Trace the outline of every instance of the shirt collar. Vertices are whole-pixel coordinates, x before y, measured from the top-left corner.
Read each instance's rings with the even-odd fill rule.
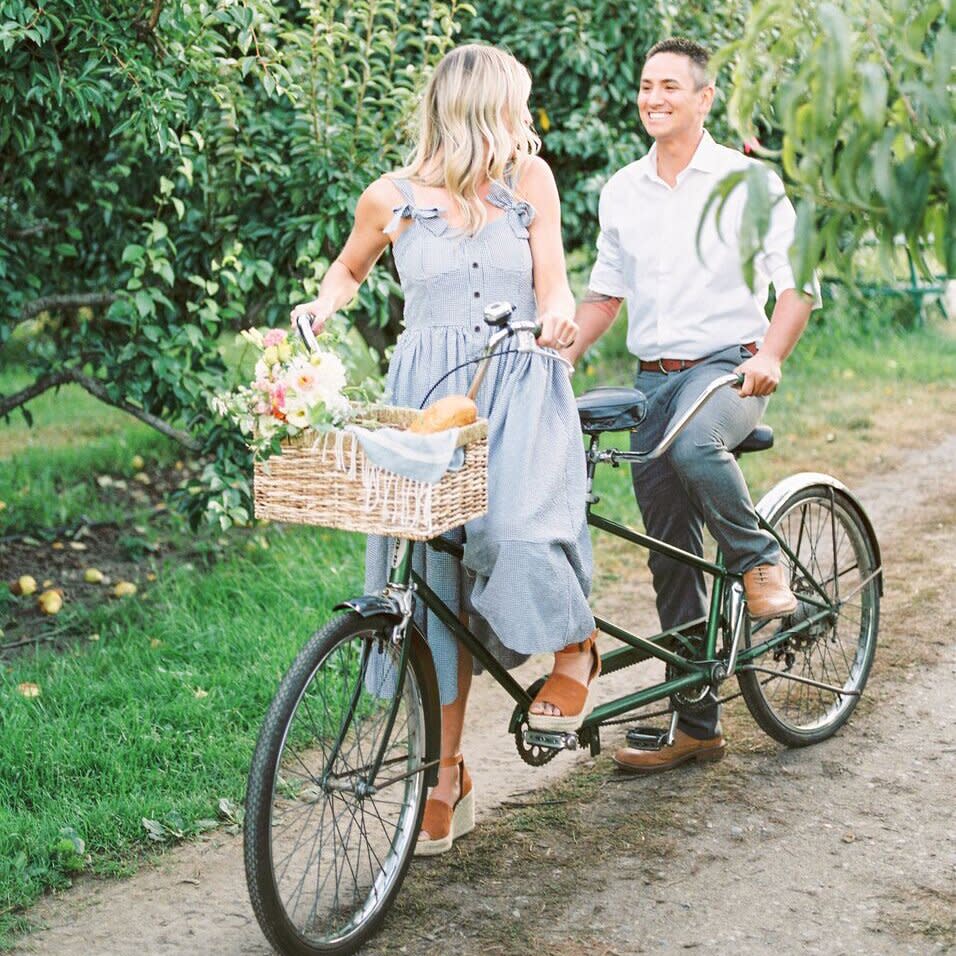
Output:
[[[707,130],[705,129],[696,150],[686,168],[679,174],[679,179],[683,177],[688,169],[695,169],[707,173],[714,173],[719,172],[719,158],[717,145]],[[645,177],[654,181],[661,181],[657,172],[657,143],[654,142],[645,157],[642,172]]]

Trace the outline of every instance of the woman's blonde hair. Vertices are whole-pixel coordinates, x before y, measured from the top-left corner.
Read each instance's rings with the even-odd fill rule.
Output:
[[[425,89],[420,107],[418,143],[408,167],[393,173],[395,177],[412,178],[428,186],[444,187],[450,192],[462,216],[465,232],[473,235],[487,222],[486,207],[476,188],[486,179],[502,181],[508,169],[513,177],[525,159],[540,151],[540,138],[522,119],[531,88],[529,71],[511,55],[492,46],[469,44],[457,47],[444,56],[435,69]]]

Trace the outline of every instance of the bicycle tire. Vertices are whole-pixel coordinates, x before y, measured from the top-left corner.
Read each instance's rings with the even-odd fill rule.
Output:
[[[420,828],[425,799],[424,773],[417,769],[425,764],[429,682],[424,663],[411,646],[405,679],[398,691],[398,712],[390,733],[388,726],[400,649],[388,639],[395,621],[384,615],[365,618],[351,611],[336,618],[309,640],[285,675],[266,716],[252,759],[247,785],[244,844],[247,885],[256,917],[268,941],[284,956],[341,956],[355,952],[377,929],[404,880]],[[361,793],[362,781],[386,732],[389,741],[374,793]]]
[[[738,673],[739,686],[750,713],[761,728],[774,739],[792,748],[809,745],[829,738],[849,719],[865,686],[875,656],[879,619],[880,584],[878,570],[879,550],[871,528],[855,499],[837,487],[817,482],[795,490],[776,505],[766,519],[799,558],[804,567],[833,600],[841,601],[827,618],[804,629],[753,662],[771,670],[836,686],[853,694],[840,694],[763,672],[745,670]],[[781,621],[773,621],[761,627],[792,628],[809,619],[819,608],[800,597],[816,594],[810,579],[783,553],[782,560],[789,573],[791,587],[798,598],[797,612]],[[753,645],[755,637],[749,619],[742,635],[745,648]]]

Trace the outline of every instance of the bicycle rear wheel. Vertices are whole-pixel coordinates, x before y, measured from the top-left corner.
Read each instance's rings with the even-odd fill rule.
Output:
[[[880,583],[877,545],[857,503],[847,493],[825,484],[810,484],[790,494],[765,517],[798,559],[798,565],[784,553],[782,559],[799,604],[795,613],[785,619],[745,627],[744,646],[754,646],[774,633],[792,630],[794,634],[752,663],[763,670],[744,670],[738,674],[740,688],[752,716],[765,732],[787,746],[803,746],[827,739],[849,719],[865,686],[875,653],[879,618]],[[820,590],[826,594],[831,607],[828,614]],[[822,683],[843,693],[822,687]]]
[[[350,612],[334,620],[308,642],[284,678],[268,712],[253,757],[247,786],[244,847],[247,882],[253,907],[263,932],[279,953],[306,956],[353,953],[377,928],[403,881],[416,842],[424,806],[424,765],[426,761],[426,715],[423,664],[410,647],[405,679],[395,693],[401,652],[389,639],[393,623],[387,616],[365,618]],[[373,781],[369,777],[380,751],[384,751],[380,768]]]

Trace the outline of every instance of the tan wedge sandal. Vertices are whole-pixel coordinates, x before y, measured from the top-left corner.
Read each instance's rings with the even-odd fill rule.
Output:
[[[555,655],[591,653],[592,665],[587,684],[583,684],[563,674],[551,674],[535,697],[535,702],[548,703],[562,711],[560,715],[528,714],[528,726],[535,730],[559,732],[576,731],[590,713],[589,699],[591,685],[601,670],[601,658],[596,646],[596,629],[584,642],[570,644]]]
[[[470,775],[465,767],[462,754],[441,759],[439,763],[440,768],[459,766],[460,796],[453,807],[441,800],[430,798],[426,801],[422,824],[415,850],[415,856],[428,856],[441,854],[452,848],[453,841],[473,830],[475,823],[474,794]]]

